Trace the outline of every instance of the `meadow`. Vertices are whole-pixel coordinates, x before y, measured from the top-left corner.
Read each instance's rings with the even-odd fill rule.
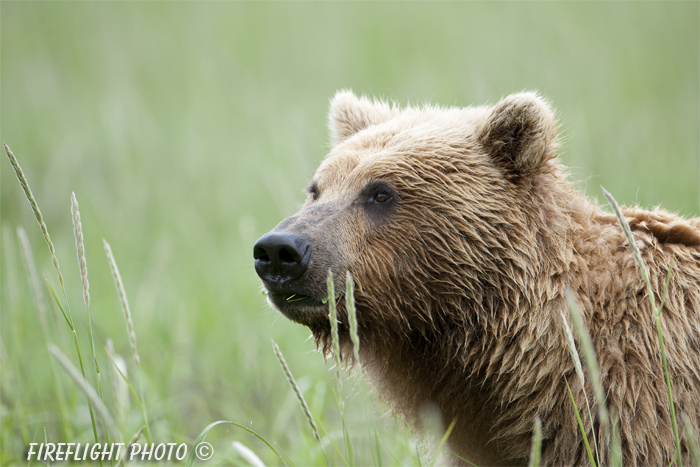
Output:
[[[89,384],[98,389],[91,349],[94,343],[104,402],[124,440],[131,438],[148,419],[148,436],[155,442],[191,443],[212,421],[229,420],[241,426],[217,425],[206,435],[216,454],[206,465],[250,464],[231,443],[240,441],[270,466],[282,460],[248,428],[261,436],[291,465],[425,465],[431,462],[431,449],[422,449],[413,434],[365,389],[356,370],[345,372],[341,421],[334,364],[318,354],[307,330],[279,316],[267,306],[253,267],[252,247],[256,239],[299,208],[305,196],[302,190],[329,148],[326,119],[329,98],[341,88],[397,100],[400,104],[429,102],[457,106],[491,103],[512,92],[536,88],[558,108],[563,144],[561,156],[581,190],[605,204],[601,184],[622,204],[659,205],[687,216],[700,216],[700,8],[696,2],[349,3],[97,2],[0,2],[0,134],[21,164],[54,244],[65,286],[65,297],[40,227],[6,156],[0,163],[0,465],[26,464],[26,447],[33,442],[95,442],[87,398],[48,347],[52,344],[78,369],[77,340]],[[91,340],[71,211],[71,192],[79,203],[90,297]],[[325,445],[322,453],[270,342],[276,341],[319,427]],[[103,240],[109,242],[129,303],[140,364],[134,363],[128,330]],[[143,411],[113,368],[121,358]],[[56,301],[70,306],[76,340]],[[104,443],[104,427],[98,422],[98,435]]]

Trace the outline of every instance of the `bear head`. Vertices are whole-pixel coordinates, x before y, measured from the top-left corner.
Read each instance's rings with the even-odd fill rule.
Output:
[[[554,158],[558,146],[555,116],[549,104],[535,93],[527,92],[510,95],[493,106],[460,108],[418,107],[402,108],[340,90],[332,100],[329,114],[332,148],[307,187],[308,197],[302,209],[259,239],[254,248],[255,267],[268,293],[268,303],[292,320],[310,327],[317,339],[327,338],[329,327],[326,280],[329,270],[333,272],[336,290],[344,290],[348,270],[356,283],[355,293],[361,341],[370,343],[393,333],[429,335],[447,326],[476,330],[488,326],[489,315],[497,313],[510,301],[521,301],[522,287],[538,287],[526,277],[536,277],[542,248],[550,248],[557,241],[555,233],[547,233],[541,225],[553,222],[537,204],[541,196],[553,196],[552,191],[539,189],[564,176]],[[339,319],[343,330],[343,305],[339,299]]]

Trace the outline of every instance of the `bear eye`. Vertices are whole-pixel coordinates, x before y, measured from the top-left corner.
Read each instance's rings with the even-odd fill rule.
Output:
[[[319,196],[319,191],[317,183],[313,183],[307,188],[306,192],[307,191],[311,197],[313,201],[317,200]]]
[[[388,202],[392,199],[391,195],[388,194],[383,192],[378,192],[373,195],[370,201],[374,203],[381,204],[387,203]]]
[[[377,181],[368,185],[363,192],[364,198],[368,204],[383,207],[391,205],[395,198],[394,191],[390,185],[383,181]]]

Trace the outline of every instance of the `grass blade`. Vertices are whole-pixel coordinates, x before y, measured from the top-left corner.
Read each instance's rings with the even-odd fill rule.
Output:
[[[639,267],[646,285],[653,304],[655,303],[654,292],[651,286],[648,271],[642,258],[641,253],[635,241],[628,223],[621,211],[618,204],[614,198],[602,185],[601,188],[604,194],[612,208],[621,226],[631,248],[634,254],[635,259]]]
[[[586,364],[589,371],[591,382],[597,400],[600,423],[600,427],[604,427],[608,426],[609,420],[605,395],[595,352],[591,339],[575,298],[570,290],[566,290],[565,295],[573,325],[577,333]],[[593,417],[590,408],[589,400],[585,390],[585,381],[583,378],[583,372],[581,371],[580,377],[584,393],[585,399],[593,436],[594,448],[598,465],[601,465],[596,433],[593,422]],[[579,370],[581,365],[573,340],[573,335],[569,342],[570,352],[574,358],[575,363],[578,362]],[[572,332],[564,320],[568,333]]]
[[[433,458],[434,459],[432,465],[435,466],[439,458],[440,453],[442,452],[443,448],[452,432],[456,424],[457,419],[453,419],[453,420],[444,433],[439,442],[436,448]]]
[[[57,271],[61,286],[64,287],[64,283],[58,260],[55,253],[55,249],[42,215],[37,203],[29,186],[26,178],[16,158],[8,146],[8,145],[3,142],[4,148],[21,186],[30,204],[32,210],[39,225],[45,240],[51,253],[52,261]]]
[[[140,358],[137,350],[135,333],[130,309],[128,300],[120,273],[110,246],[107,241],[103,238],[103,244],[115,285],[117,290],[121,305],[128,335],[132,354],[137,370],[140,370]],[[141,405],[145,428],[145,435],[147,442],[151,442],[150,428],[146,410],[145,409],[145,403],[142,378],[138,377],[138,381],[140,390],[142,405]]]
[[[358,366],[360,363],[359,353],[360,345],[358,330],[358,324],[354,296],[354,283],[349,270],[346,275],[346,290],[345,295],[347,314],[348,312],[348,321],[350,332],[350,336],[353,346],[353,354],[355,362]]]
[[[533,439],[532,437],[531,451],[528,466],[531,467],[538,467],[541,461],[542,429],[542,425],[539,416],[536,416],[534,422]]]
[[[73,332],[75,331],[73,325],[72,321],[70,320],[63,307],[55,292],[48,279],[44,274],[45,282],[49,288],[56,303],[63,316],[71,330]]]
[[[362,374],[359,352],[360,346],[358,327],[357,314],[354,297],[354,282],[349,271],[346,274],[346,286],[345,297],[350,336],[353,346],[353,351],[354,363],[357,367]],[[382,450],[376,418],[372,411],[372,406],[364,379],[360,374],[363,394],[365,412],[372,422],[373,433],[369,433],[370,438],[374,438],[374,451],[373,456],[377,465],[383,465]]]
[[[333,357],[335,364],[338,389],[337,399],[340,412],[342,427],[346,450],[346,456],[350,465],[354,464],[352,445],[347,428],[344,416],[344,400],[342,394],[342,379],[341,356],[339,334],[339,325],[337,313],[337,302],[338,298],[335,293],[333,277],[332,271],[329,269],[327,282],[328,292],[329,316],[331,327],[331,334],[333,353]]]
[[[189,452],[185,461],[185,467],[193,467],[196,458],[195,453],[195,447],[204,441],[211,430],[216,426],[224,424],[231,425],[242,429],[253,435],[265,444],[276,455],[277,455],[284,465],[288,465],[284,458],[262,437],[260,435],[244,426],[238,424],[231,421],[217,421],[208,425],[200,434],[193,443],[193,449]]]
[[[619,417],[614,407],[611,411],[611,436],[609,446],[609,462],[612,467],[622,467],[622,457],[621,446]]]
[[[329,316],[331,327],[331,332],[333,357],[336,367],[336,374],[338,386],[338,392],[339,396],[342,392],[342,378],[340,354],[340,349],[338,325],[336,301],[335,300],[335,291],[332,271],[329,270],[327,282],[329,312]],[[342,412],[342,398],[339,397],[341,407],[341,414]]]
[[[676,446],[676,454],[679,466],[682,467],[682,458],[680,444],[680,436],[677,423],[673,399],[671,382],[667,362],[666,354],[660,319],[661,319],[661,311],[670,282],[670,278],[673,261],[672,259],[669,269],[662,304],[658,309],[656,308],[655,297],[651,281],[640,251],[632,234],[631,229],[620,209],[618,204],[612,195],[601,186],[603,192],[616,215],[635,257],[641,271],[650,299],[652,310],[655,316],[658,335],[669,401],[673,433]]]
[[[134,330],[132,318],[128,300],[126,294],[121,276],[110,246],[108,242],[103,238],[103,244],[113,278],[119,297],[125,321],[133,358],[137,367],[140,366],[140,359],[136,345],[136,336]]]
[[[17,234],[20,241],[22,257],[26,269],[30,287],[39,313],[40,322],[43,328],[47,331],[46,305],[43,297],[41,293],[41,289],[38,275],[35,266],[35,264],[29,240],[24,229],[21,226],[17,228]]]
[[[700,467],[700,451],[698,445],[698,439],[697,435],[694,431],[692,424],[687,414],[683,413],[681,416],[684,426],[684,434],[686,438],[688,446],[693,462],[696,467]]]
[[[104,404],[101,400],[96,392],[83,376],[82,376],[68,358],[63,354],[59,348],[52,344],[49,344],[49,350],[54,357],[60,364],[76,385],[87,397],[101,417],[114,439],[121,439],[121,435],[113,418]]]
[[[74,340],[77,354],[81,371],[82,377],[85,381],[85,372],[77,334],[70,314],[70,310],[66,313],[62,305],[48,279],[44,276],[47,284],[57,305],[62,313],[71,330]],[[96,443],[99,443],[93,408],[89,396],[88,398],[88,405],[93,431],[94,438]],[[100,460],[100,465],[102,465],[101,458]],[[65,296],[65,288],[64,291],[64,298]]]
[[[573,325],[579,337],[580,346],[590,377],[591,383],[596,399],[600,423],[600,430],[605,433],[605,427],[609,426],[609,417],[604,389],[602,385],[601,376],[595,352],[591,338],[583,319],[581,311],[572,292],[567,289],[565,295]],[[599,465],[601,465],[596,435],[593,424],[593,420],[587,395],[586,399],[596,455]],[[585,395],[585,384],[584,387],[583,385]]]
[[[589,459],[591,466],[596,467],[596,462],[589,444],[583,423],[580,416],[578,409],[566,377],[565,376],[565,380],[568,391],[578,422],[580,430],[582,434],[585,446]]]
[[[314,421],[308,406],[303,395],[298,386],[278,346],[274,340],[272,340],[272,344],[274,352],[282,368],[284,373],[298,400],[302,408],[302,410],[308,422],[317,441],[321,444],[321,440],[319,434],[318,429]],[[323,450],[322,444],[321,449]]]
[[[575,345],[575,341],[572,332],[564,315],[563,311],[560,311],[563,326],[565,334],[567,339],[567,343],[571,357],[574,363],[576,373],[582,385],[585,386],[585,376],[582,369],[582,365]]]
[[[36,269],[30,244],[25,230],[21,226],[17,228],[17,234],[20,241],[22,256],[25,266],[31,291],[36,305],[39,312],[39,320],[46,343],[50,341],[50,332],[46,314],[46,305],[41,291],[39,279]],[[58,384],[58,378],[54,364],[50,365],[56,391],[56,396],[62,423],[63,429],[66,434],[66,439],[74,439],[72,426],[69,420],[63,385]]]
[[[129,441],[126,446],[126,450],[124,451],[124,455],[120,458],[118,463],[117,463],[116,467],[120,467],[124,465],[126,459],[131,450],[131,446],[139,440],[145,428],[145,425],[142,425],[132,437]]]
[[[232,445],[235,451],[253,467],[265,467],[265,465],[259,457],[249,448],[241,443],[237,441],[233,441]]]
[[[44,431],[44,440],[45,444],[48,444],[48,437],[46,427],[45,425],[43,429]],[[50,467],[50,463],[47,459],[47,467]]]
[[[74,235],[76,242],[76,247],[78,260],[84,295],[84,301],[87,307],[89,307],[90,300],[89,289],[89,284],[87,276],[87,269],[85,257],[84,244],[82,226],[77,199],[74,192],[71,193],[71,210],[74,229]]]
[[[130,383],[126,375],[122,371],[111,353],[108,349],[105,349],[109,359],[110,359],[113,364],[113,366],[121,377],[127,386],[143,415],[146,419],[144,408],[139,398]]]
[[[89,286],[87,275],[87,269],[83,236],[82,227],[77,199],[74,192],[71,194],[71,209],[77,255],[83,289],[84,302],[86,306],[87,321],[88,339],[90,343],[98,390],[101,401],[103,398],[100,369],[96,354],[91,317],[89,307],[90,303]]]
[[[80,363],[81,371],[84,379],[85,375],[84,368],[80,352],[78,340],[67,299],[67,295],[65,289],[64,281],[56,255],[54,245],[52,241],[40,210],[27,181],[26,177],[17,159],[7,144],[3,143],[7,155],[28,201],[39,225],[50,252],[52,260],[57,272],[66,303],[67,314],[59,304],[59,306],[70,326],[73,334]],[[89,400],[88,405],[90,413],[95,441],[97,444],[99,440],[95,423],[93,410]],[[54,292],[54,297],[58,303],[57,297]]]

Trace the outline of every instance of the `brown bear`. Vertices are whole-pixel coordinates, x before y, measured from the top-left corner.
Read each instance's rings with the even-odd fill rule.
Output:
[[[333,148],[312,179],[304,208],[258,240],[254,248],[255,266],[273,306],[290,319],[309,327],[320,344],[327,347],[329,332],[326,280],[329,269],[334,273],[336,290],[343,290],[347,270],[354,279],[362,365],[394,408],[419,425],[421,410],[427,405],[438,406],[445,423],[457,421],[447,446],[456,455],[449,462],[461,463],[460,458],[480,465],[527,464],[535,416],[542,421],[542,462],[551,465],[583,465],[589,462],[565,380],[569,381],[578,409],[585,408],[588,395],[603,466],[609,463],[608,434],[601,431],[589,377],[581,385],[563,333],[562,312],[568,310],[564,291],[571,290],[579,304],[597,353],[608,407],[617,412],[624,465],[667,465],[674,460],[674,439],[655,320],[640,271],[616,217],[590,201],[569,183],[564,167],[557,161],[557,126],[551,106],[535,93],[516,93],[491,106],[461,108],[417,107],[402,108],[342,91],[333,98],[329,115]],[[661,296],[670,269],[670,286],[661,318],[677,414],[687,416],[696,434],[700,433],[700,219],[685,219],[660,209],[648,211],[633,207],[623,209],[647,265],[656,294]],[[338,300],[343,354],[351,349],[343,300]],[[689,463],[689,448],[685,437],[681,444],[683,462]],[[591,423],[585,409],[581,413],[591,441]]]

